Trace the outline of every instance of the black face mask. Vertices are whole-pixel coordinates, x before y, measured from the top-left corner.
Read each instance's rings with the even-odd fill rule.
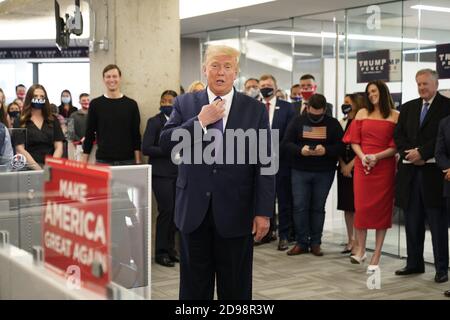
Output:
[[[11,118],[16,118],[18,115],[19,117],[20,111],[11,111],[8,113]]]
[[[306,114],[310,122],[311,122],[315,124],[322,122],[325,116],[325,114],[323,113],[319,115],[314,114],[307,112]]]
[[[341,108],[342,112],[342,113],[346,115],[351,112],[352,108],[353,107],[349,104],[342,104]]]
[[[160,106],[160,111],[167,116],[170,117],[172,110],[172,105],[166,105],[164,106]]]
[[[274,91],[274,89],[272,88],[262,88],[261,90],[260,88],[261,95],[265,98],[271,97],[273,95]]]

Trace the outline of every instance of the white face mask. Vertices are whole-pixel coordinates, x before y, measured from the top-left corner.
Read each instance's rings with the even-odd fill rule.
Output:
[[[261,91],[257,88],[253,88],[253,87],[251,88],[247,91],[246,92],[247,95],[253,98],[257,98],[259,96],[260,92]]]

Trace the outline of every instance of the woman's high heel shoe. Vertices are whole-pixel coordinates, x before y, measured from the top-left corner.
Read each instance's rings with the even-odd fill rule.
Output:
[[[367,274],[372,274],[376,273],[379,269],[379,266],[377,265],[369,265],[367,269]]]
[[[361,257],[360,257],[356,255],[354,255],[350,256],[350,259],[351,263],[356,264],[360,264],[364,262],[367,258],[367,256],[365,252],[364,255]]]

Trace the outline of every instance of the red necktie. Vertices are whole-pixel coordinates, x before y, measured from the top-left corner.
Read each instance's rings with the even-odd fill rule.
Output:
[[[266,109],[268,114],[270,114],[270,102],[266,102]]]

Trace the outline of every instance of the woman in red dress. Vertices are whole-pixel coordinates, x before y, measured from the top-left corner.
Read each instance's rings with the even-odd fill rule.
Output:
[[[367,271],[369,273],[377,271],[382,247],[387,229],[392,226],[395,170],[396,163],[395,158],[396,148],[393,139],[394,129],[398,120],[399,112],[394,109],[394,105],[388,88],[383,81],[373,81],[368,84],[365,91],[367,98],[367,108],[361,109],[356,116],[344,138],[344,143],[351,143],[356,155],[359,159],[355,160],[354,177],[355,211],[354,226],[356,231],[358,246],[356,254],[351,256],[352,263],[361,263],[367,258],[365,253],[367,229],[376,229],[376,246]]]

